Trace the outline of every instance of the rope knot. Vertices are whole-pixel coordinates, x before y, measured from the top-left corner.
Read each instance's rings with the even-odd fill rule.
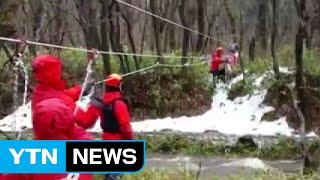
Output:
[[[95,60],[98,56],[99,53],[98,50],[93,48],[94,49],[89,50],[87,54],[88,58],[88,60],[89,62]]]

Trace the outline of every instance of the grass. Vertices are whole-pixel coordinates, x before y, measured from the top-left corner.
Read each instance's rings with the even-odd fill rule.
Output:
[[[194,173],[182,170],[144,170],[140,172],[135,174],[125,175],[122,178],[122,180],[174,180],[193,180],[196,178],[195,177]],[[95,180],[104,180],[104,175],[95,175]]]
[[[196,139],[181,135],[174,134],[170,135],[166,135],[161,135],[148,136],[142,135],[136,135],[135,139],[140,140],[146,140],[146,145],[147,153],[175,154],[189,155],[192,156],[215,157],[256,157],[262,159],[268,160],[287,159],[301,159],[301,153],[299,144],[293,140],[288,138],[284,138],[280,139],[269,145],[265,145],[260,148],[256,146],[249,145],[242,143],[237,143],[233,145],[230,145],[220,140],[202,140]],[[316,151],[320,149],[320,141],[316,141],[309,144],[310,148],[310,153],[316,153]],[[28,133],[24,133],[22,139],[31,139],[33,138],[32,134]],[[0,134],[0,139],[7,139],[4,137]]]
[[[307,176],[303,176],[297,173],[284,173],[276,171],[269,171],[269,172],[259,170],[249,173],[244,171],[236,175],[231,175],[222,177],[220,176],[216,176],[206,177],[206,179],[211,180],[271,180],[269,179],[276,180],[302,180],[300,179],[309,180],[316,180],[320,179],[320,177],[316,174],[312,174]],[[185,170],[156,170],[146,169],[136,174],[126,175],[123,176],[122,180],[173,180],[171,179],[180,180],[193,180],[197,179],[197,178],[194,172],[189,172]],[[103,180],[103,175],[96,175],[94,180]]]
[[[263,159],[267,159],[271,160],[278,159],[299,159],[301,155],[300,149],[297,143],[292,140],[288,139],[282,139],[268,146],[265,146],[261,148],[248,146],[243,144],[228,145],[224,142],[219,142],[211,140],[197,140],[180,135],[156,135],[147,137],[143,136],[137,136],[136,139],[142,139],[146,140],[147,152],[150,153],[180,154],[200,156],[208,156],[231,157],[257,157]]]

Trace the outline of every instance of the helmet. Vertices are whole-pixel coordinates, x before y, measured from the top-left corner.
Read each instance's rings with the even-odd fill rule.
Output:
[[[122,77],[120,75],[113,73],[114,74],[110,74],[107,78],[106,82],[106,86],[116,87],[120,87],[122,82]]]
[[[223,49],[220,45],[217,49],[217,52],[223,52]]]

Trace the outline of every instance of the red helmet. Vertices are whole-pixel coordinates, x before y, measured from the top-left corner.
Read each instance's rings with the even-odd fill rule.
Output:
[[[110,75],[109,75],[106,81],[106,85],[109,86],[116,87],[120,87],[120,86],[122,82],[122,77],[119,75],[114,73]]]

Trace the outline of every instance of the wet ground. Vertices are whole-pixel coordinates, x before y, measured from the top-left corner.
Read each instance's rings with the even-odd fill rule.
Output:
[[[213,176],[227,176],[238,175],[245,172],[248,173],[253,173],[257,170],[270,170],[274,169],[285,172],[298,172],[302,165],[302,161],[285,161],[287,160],[268,161],[260,160],[256,158],[221,158],[217,157],[213,158],[206,158],[194,157],[178,155],[169,155],[151,154],[147,154],[147,163],[145,168],[166,169],[185,169],[194,171],[198,172],[200,168],[201,170],[200,179],[208,179]],[[200,161],[201,162],[201,169],[200,167]]]

